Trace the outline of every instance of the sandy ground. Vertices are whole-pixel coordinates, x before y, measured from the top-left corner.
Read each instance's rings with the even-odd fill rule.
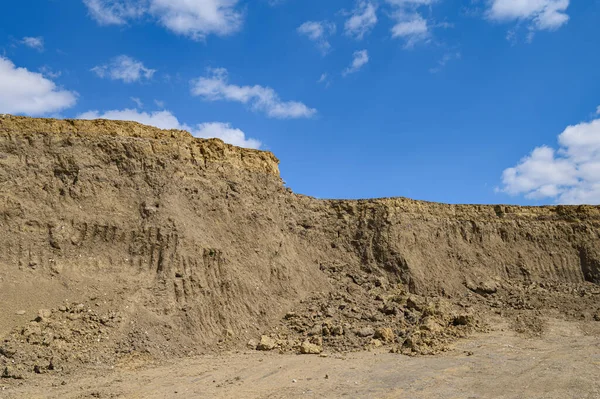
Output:
[[[529,338],[498,328],[488,334],[482,334],[458,342],[452,350],[440,356],[414,358],[381,352],[364,352],[341,355],[332,354],[325,357],[254,352],[206,356],[158,365],[136,366],[135,360],[116,370],[94,369],[66,377],[48,375],[27,381],[0,381],[0,398],[236,398],[344,397],[355,398],[543,398],[600,398],[600,336],[583,332],[591,328],[597,331],[597,325],[589,325],[553,320],[542,338]]]

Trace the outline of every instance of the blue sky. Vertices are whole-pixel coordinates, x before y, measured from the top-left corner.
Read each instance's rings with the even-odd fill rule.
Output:
[[[519,204],[600,203],[600,0],[474,0],[467,2],[448,0],[196,0],[23,0],[7,2],[0,17],[0,113],[55,117],[131,119],[165,128],[185,128],[200,137],[219,137],[231,143],[272,151],[281,159],[282,177],[294,191],[322,198],[358,198],[396,196],[449,203],[514,203]]]

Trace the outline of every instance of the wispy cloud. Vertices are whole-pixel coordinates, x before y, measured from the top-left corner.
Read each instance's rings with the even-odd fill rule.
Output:
[[[228,83],[228,71],[223,68],[218,68],[214,69],[209,69],[207,76],[202,77],[195,79],[191,82],[191,89],[192,95],[201,97],[205,100],[210,101],[216,101],[221,100],[232,101],[250,105],[253,110],[264,112],[270,117],[283,119],[290,118],[304,118],[313,116],[317,111],[300,102],[292,101],[282,101],[277,93],[271,88],[258,85],[250,86],[240,86]]]
[[[39,36],[41,37],[24,37],[21,41],[22,44],[28,47],[35,49],[39,51],[43,51],[44,49],[44,41],[43,37]]]
[[[360,40],[374,28],[378,21],[377,14],[377,7],[374,2],[365,0],[358,0],[354,9],[345,23],[344,28],[345,34]]]
[[[353,55],[353,60],[350,66],[343,71],[343,77],[348,75],[356,72],[363,68],[369,61],[368,50],[361,50],[359,51],[355,51]]]
[[[144,105],[140,98],[136,97],[130,97],[131,101],[132,101],[136,104],[138,108],[142,109],[144,106]]]
[[[242,27],[243,13],[238,10],[238,0],[204,0],[200,1],[180,0],[83,0],[91,17],[102,25],[124,25],[131,21],[147,16],[174,33],[188,37],[194,40],[203,40],[209,35],[213,34],[223,36],[236,32]]]
[[[130,83],[137,82],[144,79],[151,79],[156,70],[147,68],[143,65],[143,63],[125,55],[121,55],[113,59],[107,64],[95,67],[91,69],[98,76],[102,78],[109,78],[113,80],[121,80],[126,83]]]
[[[331,45],[328,40],[328,37],[336,32],[336,24],[326,21],[307,21],[297,28],[298,33],[309,38],[311,41],[315,42],[320,51],[325,55],[330,51]]]
[[[437,65],[429,70],[432,73],[437,73],[441,71],[445,67],[447,63],[453,60],[457,60],[461,58],[461,53],[459,52],[448,52],[443,55],[443,56],[437,63]]]

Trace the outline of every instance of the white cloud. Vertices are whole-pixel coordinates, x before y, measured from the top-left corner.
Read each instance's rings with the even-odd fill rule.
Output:
[[[327,39],[328,36],[334,34],[336,31],[336,24],[325,21],[307,21],[297,28],[298,33],[307,37],[312,41],[316,43],[321,52],[325,55],[330,51],[331,47],[330,43]]]
[[[45,76],[52,79],[56,79],[62,75],[62,71],[55,71],[53,70],[49,67],[45,65],[39,68],[39,72],[43,74]]]
[[[281,100],[278,94],[271,88],[258,85],[250,86],[239,86],[228,83],[228,74],[226,69],[222,68],[209,69],[207,77],[201,77],[196,79],[191,82],[191,89],[192,95],[201,97],[208,101],[226,100],[249,104],[253,110],[265,112],[269,117],[282,119],[289,118],[303,118],[313,116],[317,111],[300,102],[292,101],[285,102]]]
[[[43,51],[44,49],[44,41],[43,37],[24,37],[21,41],[22,44],[31,48],[35,49],[39,51]]]
[[[355,8],[352,12],[350,17],[346,22],[344,28],[346,35],[351,36],[359,40],[363,39],[364,36],[372,30],[377,23],[378,19],[376,14],[377,8],[374,2],[363,0],[358,0]]]
[[[598,106],[596,110],[596,114],[599,115],[600,115],[600,106]]]
[[[587,203],[600,204],[600,119],[590,121],[567,127],[558,137],[560,147],[558,151],[545,145],[534,149],[531,154],[523,158],[516,166],[505,170],[502,177],[503,187],[499,190],[512,195],[523,195],[527,198],[536,199],[550,198],[559,203],[572,204]]]
[[[123,25],[129,22],[147,15],[172,32],[198,40],[202,40],[210,34],[227,35],[239,30],[242,24],[242,13],[237,10],[238,0],[100,0],[83,0],[92,18],[102,25]]]
[[[154,101],[155,105],[159,108],[165,108],[165,102],[160,100],[156,100],[156,98]]]
[[[569,16],[565,13],[569,5],[569,0],[491,0],[489,8],[487,12],[488,18],[500,22],[525,21],[529,22],[529,27],[530,31],[543,30],[556,30],[569,21]]]
[[[77,116],[78,119],[103,119],[133,121],[163,129],[171,129],[188,130],[194,137],[209,138],[218,138],[230,144],[248,148],[253,148],[258,149],[261,145],[260,141],[246,137],[244,132],[239,129],[232,128],[230,124],[217,122],[205,123],[199,124],[194,127],[179,121],[171,112],[166,110],[149,113],[145,112],[141,112],[136,109],[125,109],[123,110],[112,110],[101,113],[97,111],[88,111]]]
[[[355,51],[353,55],[353,60],[350,66],[344,70],[343,75],[345,76],[349,74],[354,73],[358,71],[365,65],[369,62],[369,58],[367,50],[361,50],[359,51]]]
[[[26,68],[18,68],[8,59],[0,56],[0,113],[21,114],[37,116],[60,111],[74,106],[77,100],[77,93],[61,89],[52,81],[46,78],[41,74],[28,71]]]
[[[432,27],[424,17],[420,11],[421,7],[426,7],[430,8],[437,0],[385,0],[395,9],[392,13],[392,17],[396,22],[391,30],[392,38],[403,39],[407,48],[412,47],[420,42],[425,42],[429,40],[431,36],[431,29]],[[436,26],[446,26],[449,24],[442,24]]]
[[[143,79],[151,79],[156,70],[147,68],[143,65],[143,63],[125,55],[121,55],[113,59],[110,63],[92,68],[91,71],[95,72],[99,77],[103,78],[107,77],[113,80],[121,80],[126,83],[131,83],[139,81]]]
[[[222,139],[222,140],[231,144],[243,147],[259,149],[261,145],[260,141],[251,138],[246,139],[244,132],[239,129],[232,128],[230,123],[212,122],[210,123],[204,123],[197,125],[197,128],[193,132],[194,136],[206,138],[215,137]]]
[[[324,84],[326,88],[330,87],[331,85],[331,79],[330,79],[328,74],[327,73],[323,73],[320,77],[317,83],[322,84]]]
[[[84,4],[87,6],[90,16],[94,19],[101,25],[125,25],[129,19],[141,17],[146,11],[144,2],[136,0],[83,0]]]
[[[449,52],[444,54],[442,58],[438,61],[436,66],[429,69],[431,70],[428,70],[432,73],[437,73],[441,71],[445,67],[447,63],[453,60],[456,60],[461,58],[461,53],[459,52]]]
[[[130,97],[131,100],[136,104],[139,109],[140,107],[140,109],[144,107],[144,105],[140,98],[136,97]]]

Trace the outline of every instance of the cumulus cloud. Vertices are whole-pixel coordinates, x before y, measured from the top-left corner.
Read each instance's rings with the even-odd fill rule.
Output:
[[[312,41],[315,42],[320,51],[325,55],[330,51],[331,47],[327,37],[334,34],[336,31],[336,24],[325,21],[307,21],[297,28],[298,33],[307,37]]]
[[[359,40],[363,39],[364,36],[372,30],[377,23],[378,20],[376,15],[377,7],[374,2],[363,0],[358,0],[355,8],[352,12],[349,18],[345,23],[344,30],[346,35],[353,37]]]
[[[126,83],[131,83],[139,81],[143,79],[151,79],[156,70],[147,68],[143,65],[143,63],[125,55],[122,55],[115,58],[105,65],[97,66],[90,70],[102,78],[109,78],[113,80],[121,80]]]
[[[210,34],[221,35],[227,35],[239,30],[242,24],[243,15],[237,8],[239,0],[200,0],[196,1],[184,0],[83,0],[88,9],[90,16],[102,25],[123,25],[131,21],[147,16],[172,32],[197,40],[202,40]]]
[[[24,37],[21,41],[21,43],[28,47],[35,49],[39,51],[43,51],[44,49],[44,41],[43,37]]]
[[[358,71],[365,65],[369,62],[368,50],[361,50],[359,51],[355,51],[353,55],[353,60],[350,66],[344,70],[343,75],[345,76],[354,73]]]
[[[78,119],[104,119],[134,121],[163,129],[176,129],[189,131],[194,137],[209,138],[218,138],[230,144],[242,147],[259,149],[261,145],[260,141],[250,138],[246,138],[245,134],[242,130],[234,128],[228,123],[215,122],[203,123],[193,126],[180,122],[177,117],[167,110],[153,112],[151,113],[138,111],[137,109],[126,109],[122,110],[110,110],[105,112],[91,111],[83,113],[77,116]]]
[[[0,113],[21,114],[37,116],[60,111],[74,106],[77,100],[77,93],[61,89],[51,80],[46,78],[40,73],[35,73],[30,71],[25,68],[18,68],[8,59],[0,56]]]
[[[527,198],[534,199],[542,199],[549,198],[558,203],[571,204],[589,203],[600,204],[600,119],[596,119],[589,122],[583,122],[566,128],[558,137],[560,148],[556,150],[547,146],[537,147],[527,156],[522,159],[516,166],[506,169],[503,173],[502,177],[503,187],[499,190],[512,195],[523,195]]]
[[[228,83],[228,71],[223,68],[210,69],[208,71],[207,76],[192,80],[191,85],[191,91],[192,95],[201,97],[205,100],[210,101],[224,100],[238,102],[249,105],[253,110],[258,111],[265,112],[269,117],[282,119],[291,118],[304,118],[313,116],[317,111],[300,102],[292,101],[282,101],[277,93],[271,88],[258,85],[250,86],[240,86]]]
[[[513,0],[491,0],[487,15],[489,19],[501,22],[514,22],[525,21],[529,23],[529,28],[531,32],[541,30],[556,30],[568,22],[569,16],[565,13],[569,5],[569,0],[521,0],[517,1]]]

